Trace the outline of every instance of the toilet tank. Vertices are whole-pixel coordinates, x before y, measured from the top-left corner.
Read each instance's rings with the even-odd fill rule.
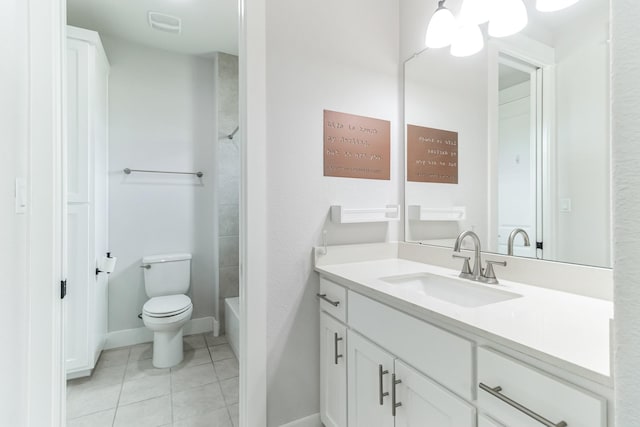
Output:
[[[145,290],[148,297],[152,297],[176,294],[184,294],[188,291],[190,284],[190,268],[192,256],[187,253],[175,253],[173,254],[167,254],[148,256],[143,257],[142,262],[144,269],[144,274]]]

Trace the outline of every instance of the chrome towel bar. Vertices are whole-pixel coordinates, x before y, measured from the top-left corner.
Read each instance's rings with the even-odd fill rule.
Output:
[[[126,168],[123,170],[126,175],[133,173],[131,172],[148,173],[171,174],[190,175],[194,175],[200,178],[203,177],[203,172],[199,171],[195,172],[182,172],[170,171],[148,170],[143,170]]]
[[[568,425],[565,421],[561,421],[558,423],[554,423],[550,421],[538,414],[517,402],[513,400],[501,393],[502,389],[500,386],[494,387],[490,387],[482,383],[479,383],[479,388],[495,397],[516,409],[537,421],[547,427],[567,427]]]

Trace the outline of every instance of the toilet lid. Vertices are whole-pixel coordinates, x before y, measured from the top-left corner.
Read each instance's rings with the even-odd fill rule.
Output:
[[[191,301],[188,296],[181,294],[171,295],[157,297],[153,297],[144,304],[143,311],[146,315],[157,317],[166,317],[182,313],[191,307]]]

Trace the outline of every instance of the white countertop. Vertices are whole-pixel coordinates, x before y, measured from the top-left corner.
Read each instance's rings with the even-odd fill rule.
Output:
[[[610,321],[613,317],[613,304],[608,301],[502,280],[499,285],[488,285],[466,280],[474,285],[504,290],[518,294],[522,297],[478,307],[463,307],[417,292],[411,292],[379,279],[384,277],[427,272],[457,279],[459,271],[402,259],[394,258],[380,260],[316,266],[316,271],[357,292],[381,301],[402,310],[417,311],[427,317],[457,326],[488,339],[506,345],[513,344],[516,350],[525,351],[532,356],[603,384],[610,384]]]

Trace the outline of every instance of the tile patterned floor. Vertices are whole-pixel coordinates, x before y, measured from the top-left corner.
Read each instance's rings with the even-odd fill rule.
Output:
[[[152,348],[151,343],[109,350],[103,352],[91,377],[70,380],[67,384],[67,427],[120,427],[124,426],[149,427],[238,427],[238,362],[224,336],[214,338],[212,334],[198,334],[184,337],[185,356],[182,363],[171,369],[158,369],[151,366]]]

